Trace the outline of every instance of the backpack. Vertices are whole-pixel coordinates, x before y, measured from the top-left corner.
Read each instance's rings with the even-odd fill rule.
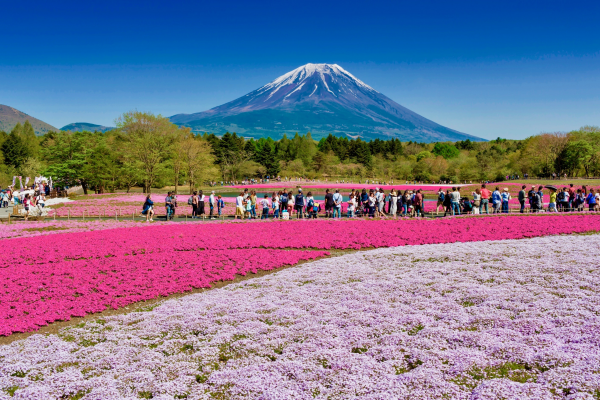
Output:
[[[188,200],[188,205],[193,205],[193,196],[190,196]]]
[[[445,198],[445,194],[442,192],[439,193],[438,201],[443,202]]]
[[[282,195],[280,199],[282,203],[287,203],[288,201],[287,193],[286,195],[285,193],[283,194]]]

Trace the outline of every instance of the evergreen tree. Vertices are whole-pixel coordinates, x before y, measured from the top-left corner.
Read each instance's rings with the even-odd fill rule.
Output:
[[[10,165],[18,169],[31,155],[28,148],[21,137],[22,126],[18,123],[1,146],[1,150],[4,158],[4,162],[6,165]]]
[[[33,157],[38,157],[40,148],[38,138],[36,137],[34,129],[31,124],[27,119],[23,126],[21,133],[21,138],[23,142],[28,149],[29,154]]]

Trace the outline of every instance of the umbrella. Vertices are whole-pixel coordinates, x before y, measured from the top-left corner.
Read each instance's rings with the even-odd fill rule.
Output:
[[[558,190],[555,186],[551,185],[546,185],[545,188],[550,189],[556,191]]]

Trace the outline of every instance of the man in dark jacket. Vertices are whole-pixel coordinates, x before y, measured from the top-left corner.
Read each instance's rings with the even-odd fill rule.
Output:
[[[518,194],[518,199],[520,203],[520,213],[524,213],[525,205],[525,200],[527,196],[527,195],[525,191],[526,187],[526,185],[523,185],[521,190]]]

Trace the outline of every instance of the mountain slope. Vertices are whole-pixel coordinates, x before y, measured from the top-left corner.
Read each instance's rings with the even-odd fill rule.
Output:
[[[341,136],[388,139],[397,138],[403,141],[413,140],[421,142],[470,140],[484,140],[440,125],[409,110],[370,87],[336,64],[307,64],[280,77],[247,95],[207,111],[193,114],[179,114],[171,117],[171,121],[179,125],[191,127],[193,131],[222,134],[228,131],[251,137],[280,137],[285,133],[289,134],[311,132],[316,139],[332,133]]]
[[[37,136],[43,135],[49,131],[58,131],[58,129],[42,121],[28,115],[14,108],[4,105],[0,105],[0,130],[7,132],[7,133],[11,131],[17,123],[21,123],[21,126],[27,120],[31,123]]]
[[[104,132],[109,131],[115,129],[114,127],[108,127],[95,124],[88,123],[82,122],[78,122],[76,123],[72,123],[65,126],[60,129],[62,131],[73,131],[71,132],[83,131],[96,132],[94,131]]]

